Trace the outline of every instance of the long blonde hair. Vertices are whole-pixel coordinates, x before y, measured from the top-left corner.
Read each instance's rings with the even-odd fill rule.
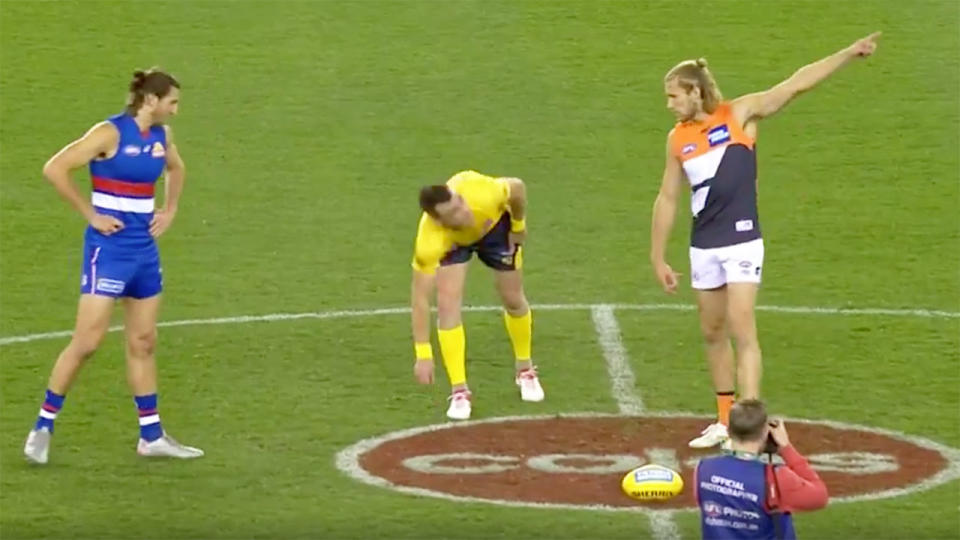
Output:
[[[708,68],[706,59],[701,58],[694,60],[688,60],[681,62],[668,71],[664,79],[665,84],[674,79],[687,93],[694,88],[699,88],[704,110],[708,113],[714,112],[723,99],[721,92],[712,74]]]

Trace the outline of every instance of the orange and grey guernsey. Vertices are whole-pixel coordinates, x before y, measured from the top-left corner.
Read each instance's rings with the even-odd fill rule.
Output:
[[[678,123],[669,135],[670,152],[680,161],[691,186],[691,209],[693,216],[690,246],[703,249],[723,247],[742,243],[761,238],[757,205],[757,170],[754,140],[746,134],[734,116],[729,102],[724,102],[703,121],[691,121]]]

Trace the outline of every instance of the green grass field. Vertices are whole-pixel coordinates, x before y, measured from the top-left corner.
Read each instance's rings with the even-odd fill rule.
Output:
[[[877,426],[960,447],[960,181],[960,53],[960,7],[952,1],[627,2],[333,1],[5,2],[0,6],[0,337],[70,329],[73,324],[84,223],[39,175],[45,159],[92,124],[121,109],[132,70],[160,63],[184,84],[180,114],[172,123],[189,175],[175,225],[160,242],[165,279],[163,321],[403,306],[409,302],[409,263],[418,212],[415,189],[466,168],[524,178],[529,186],[531,235],[525,258],[528,297],[534,304],[693,302],[688,284],[676,299],[663,296],[647,263],[650,209],[662,171],[664,139],[673,121],[663,104],[662,76],[677,60],[706,55],[727,97],[764,88],[873,30],[885,31],[876,57],[854,64],[759,127],[760,212],[767,246],[761,305],[940,310],[944,317],[759,312],[766,367],[763,393],[776,413]],[[184,442],[205,448],[207,456],[195,462],[144,462],[135,456],[136,413],[124,382],[122,336],[112,333],[73,389],[59,418],[50,466],[31,469],[20,454],[63,337],[0,346],[0,537],[7,538],[642,538],[657,534],[646,515],[506,507],[408,496],[358,483],[336,469],[333,455],[361,438],[443,421],[447,383],[424,389],[413,382],[408,317],[387,316],[180,326],[160,329],[161,407],[165,427]],[[486,311],[466,314],[469,365],[477,418],[576,411],[618,412],[589,310],[537,312],[535,354],[548,395],[544,404],[523,404],[515,396],[509,350],[499,317]],[[638,387],[648,409],[712,413],[714,403],[694,312],[658,310],[616,312]],[[960,538],[960,481],[893,499],[837,505],[796,519],[801,538]],[[496,304],[489,273],[477,263],[468,281],[468,304]],[[669,254],[674,267],[688,276],[686,207],[682,205]],[[675,515],[680,538],[698,538],[697,517],[690,513]]]

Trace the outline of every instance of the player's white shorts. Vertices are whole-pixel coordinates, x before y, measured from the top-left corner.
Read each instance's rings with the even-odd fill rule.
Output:
[[[764,254],[764,247],[762,238],[725,247],[705,249],[691,247],[690,252],[692,287],[701,290],[715,289],[729,283],[760,283]]]

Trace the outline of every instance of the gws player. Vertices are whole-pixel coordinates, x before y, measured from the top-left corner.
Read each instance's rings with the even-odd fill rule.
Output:
[[[678,284],[678,275],[666,261],[666,244],[675,218],[677,198],[685,177],[690,186],[693,220],[690,251],[692,285],[697,291],[701,327],[717,396],[718,419],[689,444],[699,449],[714,446],[726,440],[729,411],[734,399],[734,372],[741,399],[759,398],[762,366],[754,316],[755,302],[763,265],[764,249],[757,208],[755,137],[756,122],[774,114],[798,95],[812,88],[853,59],[872,55],[879,33],[875,33],[830,56],[801,68],[789,78],[768,90],[725,101],[704,60],[687,60],[672,68],[665,77],[666,104],[679,121],[668,136],[662,184],[653,209],[650,259],[657,278],[666,292],[674,293]],[[736,345],[737,366],[734,370],[731,336]]]

